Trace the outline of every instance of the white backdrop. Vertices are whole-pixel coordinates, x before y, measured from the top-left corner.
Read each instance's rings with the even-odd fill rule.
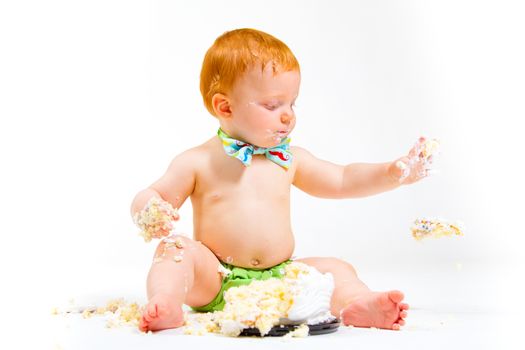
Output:
[[[291,139],[319,157],[339,163],[388,161],[404,155],[420,135],[439,138],[443,147],[438,174],[414,185],[369,198],[332,201],[313,198],[294,189],[292,207],[297,256],[324,255],[342,257],[362,268],[410,264],[482,264],[507,263],[509,276],[517,271],[523,244],[523,150],[521,120],[525,115],[523,100],[525,92],[523,7],[516,1],[261,1],[103,1],[10,1],[0,4],[0,94],[1,214],[3,226],[2,272],[11,282],[11,294],[31,300],[88,290],[91,286],[118,281],[122,271],[130,271],[137,279],[144,280],[155,244],[144,244],[130,218],[129,207],[134,194],[161,176],[173,156],[213,136],[218,125],[203,106],[198,87],[202,57],[217,36],[230,29],[250,27],[269,32],[287,43],[301,62],[302,86],[298,104],[298,123]],[[465,237],[417,243],[410,236],[409,225],[418,216],[437,216],[466,223]],[[192,233],[191,203],[187,202],[181,211],[180,232]]]

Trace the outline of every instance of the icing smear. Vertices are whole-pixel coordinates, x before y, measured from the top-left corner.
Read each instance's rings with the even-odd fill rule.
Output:
[[[334,281],[331,273],[322,274],[316,269],[309,266],[305,265],[305,269],[308,273],[302,273],[298,275],[296,280],[291,281],[294,291],[293,303],[288,312],[287,317],[281,320],[281,323],[305,323],[311,325],[321,323],[335,318],[330,313],[330,304],[331,298],[334,288]]]

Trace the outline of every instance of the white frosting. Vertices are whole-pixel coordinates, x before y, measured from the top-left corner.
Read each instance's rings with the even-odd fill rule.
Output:
[[[291,307],[288,311],[288,315],[286,319],[281,319],[282,323],[299,323],[316,324],[327,321],[334,318],[330,311],[330,304],[332,295],[334,288],[334,281],[331,273],[327,273],[323,274],[314,268],[308,266],[308,274],[299,274],[297,280],[289,280],[293,283],[295,293],[297,293],[294,297],[294,301]]]
[[[330,312],[330,304],[334,286],[333,276],[329,273],[323,274],[314,268],[300,262],[294,262],[283,268],[284,278],[270,278],[266,280],[254,280],[250,284],[230,288],[224,293],[225,305],[223,310],[202,315],[207,315],[205,320],[199,321],[207,330],[229,336],[237,336],[246,328],[257,328],[264,337],[275,325],[284,324],[304,325],[298,335],[308,335],[306,324],[313,325],[334,319]],[[220,265],[219,272],[225,275],[229,272]]]
[[[238,321],[229,319],[224,319],[226,320],[220,320],[219,325],[220,323],[220,333],[227,336],[237,336],[241,333],[243,329],[248,328],[244,324]]]

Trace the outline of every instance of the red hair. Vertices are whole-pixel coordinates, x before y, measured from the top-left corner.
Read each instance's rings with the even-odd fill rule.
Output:
[[[271,64],[274,74],[280,71],[287,71],[300,70],[298,61],[286,44],[271,35],[258,30],[245,28],[228,31],[216,39],[214,43],[208,50],[204,58],[200,78],[200,90],[206,107],[211,114],[215,115],[212,104],[212,97],[217,93],[229,93],[237,79],[248,69],[259,64],[263,71],[267,64]]]

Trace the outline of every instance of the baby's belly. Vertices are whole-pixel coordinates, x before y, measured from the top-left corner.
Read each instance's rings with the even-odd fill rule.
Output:
[[[262,269],[274,266],[290,258],[294,249],[294,240],[291,228],[288,208],[263,207],[257,206],[258,211],[250,211],[250,206],[233,210],[222,210],[219,205],[203,211],[207,214],[201,215],[194,213],[194,230],[195,239],[200,241],[208,247],[221,261],[237,266],[258,269]]]

